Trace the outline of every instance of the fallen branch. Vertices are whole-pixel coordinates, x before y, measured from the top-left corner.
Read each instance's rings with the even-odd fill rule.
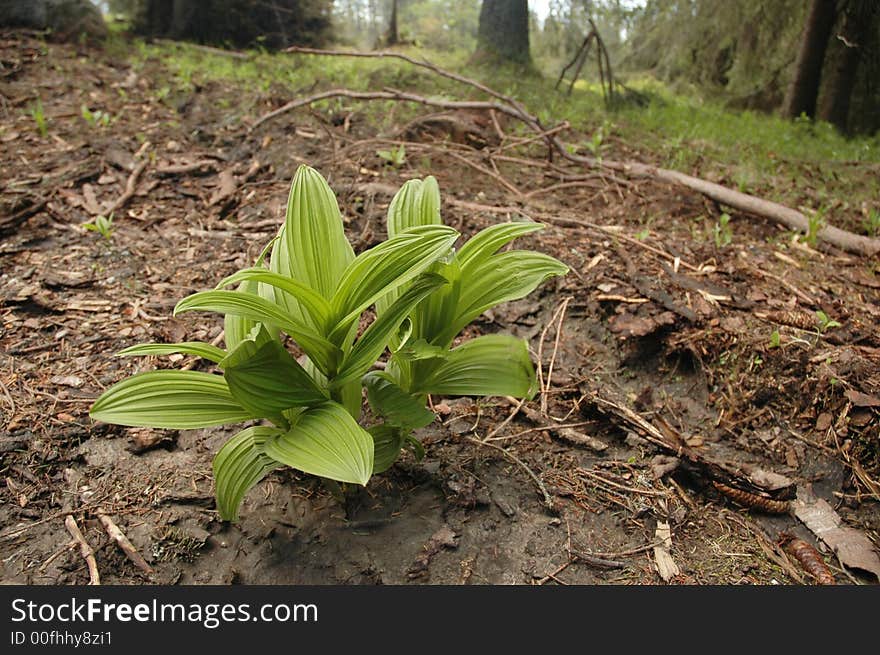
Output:
[[[153,575],[153,570],[118,526],[114,523],[110,517],[105,514],[100,507],[97,511],[98,518],[108,534],[125,554],[131,562],[148,575]]]
[[[742,212],[774,220],[794,230],[809,234],[809,220],[803,213],[780,204],[737,191],[717,184],[676,171],[636,162],[621,162],[578,155],[570,152],[554,133],[554,129],[543,126],[537,116],[530,113],[518,102],[472,79],[445,70],[428,62],[416,60],[400,53],[381,52],[373,53],[331,51],[294,47],[285,52],[314,55],[358,57],[395,58],[429,70],[441,76],[468,85],[493,97],[497,101],[445,101],[390,89],[379,92],[360,92],[343,89],[335,89],[293,101],[259,118],[251,125],[250,130],[289,111],[322,100],[337,97],[345,97],[358,100],[386,100],[411,102],[446,109],[491,110],[510,116],[522,122],[535,133],[543,136],[551,152],[555,152],[568,161],[596,168],[614,170],[638,177],[647,177],[686,187],[722,204]],[[880,254],[880,239],[862,236],[831,226],[824,226],[816,235],[818,239],[847,251],[869,256]]]
[[[65,519],[65,527],[79,546],[81,556],[85,559],[89,573],[90,585],[100,585],[100,578],[95,558],[94,550],[86,540],[75,520],[72,515],[67,515]]]

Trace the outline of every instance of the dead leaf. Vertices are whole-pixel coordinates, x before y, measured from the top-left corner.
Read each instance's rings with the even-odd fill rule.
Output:
[[[612,318],[609,323],[609,329],[613,332],[620,334],[623,337],[639,337],[651,334],[663,326],[674,324],[675,316],[672,312],[667,311],[652,317],[647,317],[635,316],[627,312],[624,312]]]
[[[862,393],[853,389],[851,389],[846,391],[846,396],[853,405],[857,407],[880,407],[880,398],[867,394]]]
[[[651,475],[656,480],[676,470],[680,464],[680,460],[679,458],[666,455],[658,455],[652,458],[650,466]]]
[[[792,504],[795,516],[805,524],[812,532],[832,549],[845,566],[871,573],[880,580],[880,559],[871,542],[863,533],[842,523],[842,519],[824,499],[816,498],[810,490],[804,487],[799,487],[797,497]]]
[[[831,425],[833,421],[833,418],[831,414],[826,412],[819,415],[816,422],[816,430],[820,432],[826,431]]]
[[[775,491],[790,487],[794,484],[791,479],[783,475],[770,471],[750,466],[743,466],[743,469],[751,482],[757,486],[767,491]]]
[[[218,176],[218,188],[212,196],[208,203],[209,206],[213,206],[231,197],[237,190],[238,184],[232,169],[227,169],[220,172]]]
[[[55,385],[72,387],[77,389],[83,387],[84,381],[81,377],[73,375],[68,376],[55,376],[50,379],[50,382]]]

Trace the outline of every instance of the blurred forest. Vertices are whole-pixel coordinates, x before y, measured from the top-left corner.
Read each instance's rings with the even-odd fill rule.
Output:
[[[541,72],[553,77],[576,55],[593,22],[608,51],[615,75],[627,80],[650,76],[680,89],[717,99],[734,108],[821,118],[848,132],[871,133],[880,128],[880,4],[874,0],[778,0],[770,3],[759,0],[534,0],[527,5],[529,61]],[[435,52],[473,53],[479,40],[481,8],[500,8],[485,20],[503,33],[498,43],[514,42],[502,19],[527,3],[523,0],[219,0],[109,0],[100,4],[106,10],[133,23],[136,32],[222,45],[278,48],[290,44],[317,45],[332,42],[363,50],[404,43]],[[799,75],[812,79],[812,97],[798,101],[788,94]],[[822,24],[818,38],[806,29],[812,16]],[[798,67],[808,53],[817,62],[810,71]],[[583,74],[596,76],[597,70],[586,65]],[[519,58],[511,50],[505,57],[514,62]]]

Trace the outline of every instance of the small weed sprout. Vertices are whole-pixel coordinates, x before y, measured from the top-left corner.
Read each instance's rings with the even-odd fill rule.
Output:
[[[89,231],[98,233],[108,241],[110,240],[112,235],[113,213],[109,216],[99,215],[91,221],[82,224],[82,227]]]
[[[406,157],[406,153],[405,144],[401,143],[399,146],[391,148],[387,150],[379,150],[375,153],[387,163],[397,168],[401,167],[405,163]]]
[[[597,161],[601,162],[602,158],[602,151],[605,146],[604,142],[606,133],[609,127],[609,123],[606,121],[594,131],[590,140],[585,143],[586,147],[597,160]]]
[[[83,104],[81,107],[81,115],[86,122],[92,127],[105,127],[110,124],[111,118],[109,114],[100,110],[92,111],[87,105]]]
[[[726,213],[722,213],[713,227],[713,234],[716,247],[720,249],[729,245],[732,241],[733,234],[732,229],[729,224],[731,216]]]
[[[35,123],[39,133],[42,138],[46,138],[48,134],[48,122],[41,100],[39,97],[29,111],[29,112]]]
[[[815,312],[816,317],[819,321],[818,330],[820,334],[825,333],[827,330],[842,326],[839,322],[830,318],[823,310],[819,310]]]
[[[312,168],[301,166],[292,183],[285,222],[254,264],[220,281],[214,290],[199,292],[180,301],[174,312],[206,311],[224,314],[225,350],[207,343],[142,344],[125,349],[119,355],[197,355],[216,367],[218,373],[163,369],[138,373],[108,388],[91,407],[91,417],[119,425],[187,429],[256,421],[225,442],[212,462],[220,518],[234,521],[245,493],[276,468],[287,466],[338,483],[366,485],[372,475],[388,470],[405,448],[421,456],[423,449],[414,432],[435,420],[427,396],[534,396],[538,382],[525,339],[493,333],[453,343],[470,323],[495,305],[527,296],[548,278],[566,274],[568,267],[544,253],[504,248],[515,239],[544,228],[535,222],[499,223],[483,230],[457,249],[452,248],[460,234],[441,222],[439,189],[433,177],[405,182],[388,207],[388,239],[356,256],[345,235],[336,197],[322,176]],[[361,426],[364,388],[375,422]],[[376,318],[362,331],[358,330],[365,311],[374,306]],[[284,334],[294,340],[303,355],[297,358],[288,351]],[[385,357],[384,369],[374,366]]]
[[[811,212],[808,218],[808,228],[804,240],[811,248],[815,248],[818,240],[818,232],[825,226],[825,208],[822,208]]]
[[[867,234],[872,237],[876,237],[880,236],[880,209],[872,209],[867,212],[866,218],[863,221],[863,227]]]
[[[778,330],[775,330],[771,333],[768,347],[772,349],[773,348],[779,348],[781,345],[781,339],[780,334]]]

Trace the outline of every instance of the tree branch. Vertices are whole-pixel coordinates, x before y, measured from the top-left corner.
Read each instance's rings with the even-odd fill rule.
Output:
[[[411,102],[444,109],[494,110],[521,121],[534,132],[542,135],[550,148],[568,161],[596,168],[604,168],[639,177],[647,177],[686,187],[734,209],[773,220],[797,231],[809,233],[809,220],[803,213],[780,204],[737,191],[690,175],[637,162],[621,162],[584,156],[571,153],[554,133],[543,126],[537,117],[529,113],[527,109],[513,98],[502,94],[473,79],[448,71],[426,61],[420,61],[397,52],[377,52],[373,53],[326,50],[298,47],[290,47],[285,52],[311,55],[383,58],[399,59],[479,90],[492,97],[496,101],[448,101],[427,98],[416,94],[390,89],[379,92],[362,92],[343,89],[335,89],[293,101],[259,118],[249,126],[251,130],[285,113],[321,100],[336,97],[344,97],[360,100],[387,100]],[[831,226],[824,226],[816,235],[818,239],[847,251],[869,256],[880,254],[880,239],[862,236]]]

